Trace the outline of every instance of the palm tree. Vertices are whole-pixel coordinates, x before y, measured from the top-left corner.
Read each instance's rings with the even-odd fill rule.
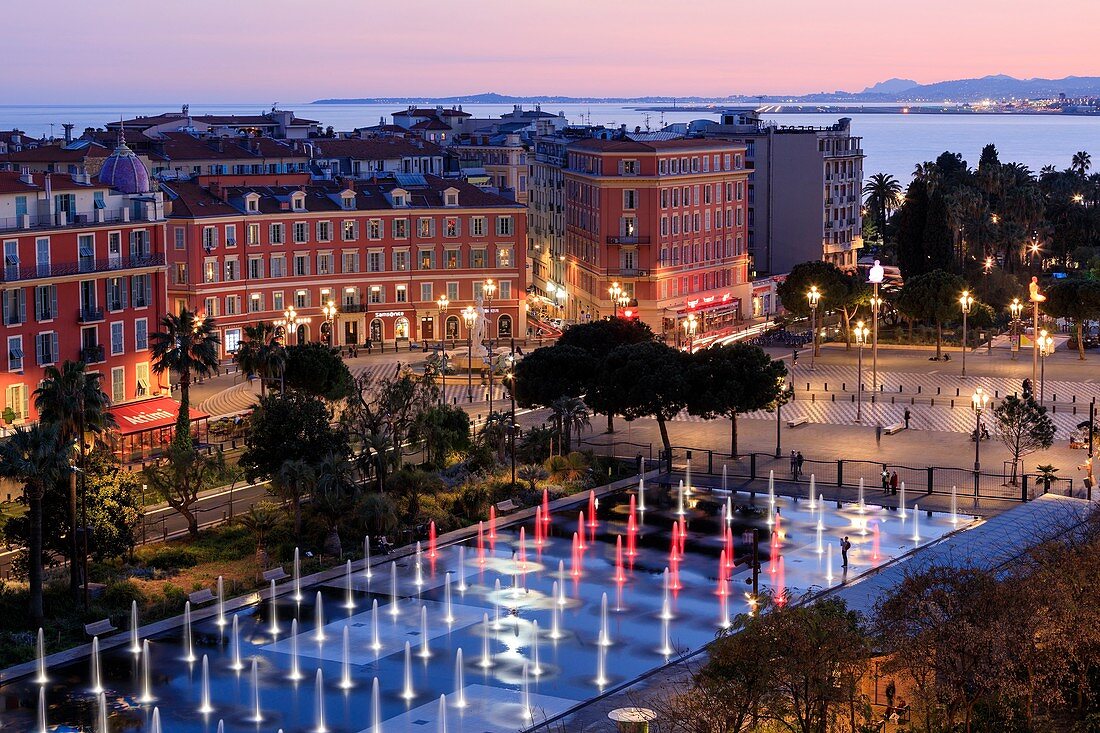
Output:
[[[163,330],[149,335],[152,342],[152,366],[155,373],[174,372],[178,375],[180,391],[180,404],[174,438],[182,444],[191,442],[189,389],[194,376],[208,376],[215,373],[219,364],[218,349],[219,339],[214,329],[214,320],[207,316],[201,316],[185,308],[178,315],[166,314],[161,322]]]
[[[275,339],[275,329],[270,323],[262,321],[244,328],[245,341],[240,344],[233,358],[241,371],[249,375],[255,375],[260,379],[261,396],[265,396],[267,383],[282,373],[286,359],[285,348]]]
[[[324,543],[325,554],[336,557],[342,556],[342,545],[339,533],[340,523],[351,515],[350,500],[355,490],[355,483],[352,473],[352,464],[347,458],[335,453],[328,453],[316,468],[316,488],[313,501],[316,511],[323,519],[328,531]]]
[[[73,450],[72,442],[61,438],[59,428],[54,425],[40,424],[27,429],[19,426],[0,446],[0,475],[23,482],[25,497],[28,503],[29,535],[29,556],[30,614],[33,628],[42,626],[44,614],[43,609],[42,553],[43,539],[43,521],[42,502],[48,487],[58,485],[72,469],[69,459]]]
[[[117,426],[114,416],[109,412],[110,399],[101,389],[101,373],[87,373],[84,363],[66,360],[60,367],[52,366],[46,367],[43,380],[33,394],[35,406],[42,424],[56,426],[61,440],[71,444],[78,449],[82,489],[85,482],[84,470],[86,463],[87,448],[85,437],[88,433],[99,435]],[[77,592],[82,564],[76,561],[81,549],[77,545],[78,507],[77,474],[70,471],[68,478],[70,533],[70,588],[75,596]],[[82,513],[86,518],[86,506]]]
[[[294,531],[296,539],[300,539],[302,514],[301,507],[303,497],[316,489],[317,483],[317,475],[314,467],[305,461],[298,459],[288,459],[282,463],[276,474],[272,479],[272,486],[276,494],[285,501],[290,501],[294,523]]]
[[[1089,153],[1085,151],[1079,151],[1073,155],[1071,163],[1071,169],[1079,175],[1083,177],[1091,167],[1091,157]]]
[[[278,526],[279,518],[269,503],[262,502],[252,506],[249,511],[239,517],[240,523],[254,535],[257,545],[255,554],[257,565],[262,569],[266,569],[268,558],[266,544],[267,535]]]
[[[916,164],[913,175],[915,179],[924,184],[929,194],[933,192],[940,182],[940,175],[939,170],[935,163],[931,161],[925,161],[927,162]]]
[[[526,464],[519,467],[517,474],[520,479],[528,482],[532,492],[536,492],[536,482],[548,478],[548,471],[542,465],[536,464]]]
[[[580,433],[585,428],[591,426],[590,413],[583,401],[575,397],[562,397],[550,404],[550,408],[554,416],[562,443],[562,452],[568,452],[571,448],[571,438],[574,433]]]
[[[587,458],[581,452],[571,452],[565,455],[551,456],[546,462],[545,466],[551,480],[558,483],[574,483],[583,480],[588,473],[589,467]]]
[[[867,197],[867,204],[876,213],[876,223],[880,236],[884,241],[887,217],[900,204],[903,187],[900,182],[891,174],[877,173],[870,176],[862,191]]]

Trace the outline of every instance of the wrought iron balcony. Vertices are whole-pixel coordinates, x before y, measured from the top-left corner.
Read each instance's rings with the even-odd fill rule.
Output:
[[[79,322],[83,323],[96,322],[104,320],[104,312],[102,308],[96,307],[86,306],[80,308],[78,316]]]
[[[122,270],[164,266],[166,261],[164,253],[150,253],[123,257],[46,264],[25,266],[7,265],[3,272],[3,280],[7,282],[94,273],[109,272]]]
[[[93,364],[105,361],[105,352],[103,345],[87,346],[80,349],[80,360],[87,364]]]

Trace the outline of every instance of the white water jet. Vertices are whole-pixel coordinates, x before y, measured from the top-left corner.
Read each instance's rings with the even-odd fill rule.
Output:
[[[528,663],[525,659],[522,666],[521,689],[521,699],[522,717],[525,722],[530,722],[532,718],[530,699],[529,668]]]
[[[378,636],[378,599],[374,599],[371,603],[371,648],[378,652],[382,647],[382,636]]]
[[[139,627],[138,610],[136,600],[133,600],[131,604],[130,635],[130,651],[134,654],[140,654],[142,648],[139,636]]]
[[[600,645],[597,649],[597,673],[595,683],[601,689],[609,683],[606,675],[606,667],[607,647]]]
[[[446,696],[445,694],[441,694],[439,699],[437,717],[437,733],[447,733],[447,707]]]
[[[412,679],[412,655],[410,642],[406,641],[404,647],[404,682],[401,696],[407,701],[412,700],[415,696]]]
[[[184,609],[184,625],[183,632],[184,654],[184,661],[190,663],[194,663],[197,659],[194,653],[193,644],[191,616],[191,606],[190,601],[186,601]]]
[[[668,657],[675,653],[671,643],[671,615],[667,616],[662,615],[661,622],[661,646],[659,651],[663,656]]]
[[[468,587],[465,580],[465,545],[458,545],[457,552],[458,557],[456,570],[457,578],[457,589],[459,593],[464,594]]]
[[[917,504],[914,504],[913,511],[913,532],[912,539],[914,543],[920,543],[919,520],[919,508]]]
[[[380,692],[379,680],[375,676],[372,683],[371,698],[371,720],[372,724],[371,729],[372,733],[382,733],[382,722]]]
[[[40,627],[37,634],[36,650],[37,658],[37,675],[35,681],[38,684],[46,684],[48,680],[44,639],[44,630]]]
[[[397,569],[395,561],[390,563],[391,597],[391,602],[389,610],[390,615],[396,617],[399,615],[398,600],[398,588]]]
[[[668,619],[672,617],[670,591],[670,579],[669,568],[665,567],[663,574],[663,581],[662,585],[663,589],[662,602],[660,617],[663,619]]]
[[[540,676],[543,671],[540,661],[539,644],[539,627],[537,619],[532,621],[532,662],[531,673],[535,676]]]
[[[640,476],[637,491],[637,504],[636,508],[640,513],[646,511],[645,495],[644,476]],[[642,472],[644,475],[644,468]]]
[[[676,515],[685,515],[684,502],[684,483],[681,479],[678,483],[677,494],[677,506]]]
[[[775,488],[774,470],[769,470],[768,489],[769,515],[774,514],[774,510],[776,505]]]
[[[325,704],[323,676],[322,669],[318,668],[316,672],[315,683],[315,729],[316,733],[326,733]]]
[[[300,555],[299,548],[295,547],[293,559],[293,600],[300,602],[302,599],[300,580]]]
[[[818,506],[817,504],[818,520],[817,525],[823,529],[825,526],[824,520],[825,512],[825,504],[823,498],[823,494],[819,494],[818,497]]]
[[[483,614],[482,635],[482,653],[481,658],[478,663],[482,668],[487,669],[492,666],[492,659],[490,649],[490,628],[488,614]]]
[[[831,584],[834,578],[833,567],[833,545],[830,543],[827,547],[826,579],[829,584]]]
[[[456,652],[454,669],[455,685],[454,700],[455,698],[455,707],[464,708],[466,704],[464,689],[464,675],[463,652],[460,646]]]
[[[499,578],[495,580],[493,594],[493,630],[499,630],[501,625],[500,622],[500,608],[499,599],[501,590],[501,586]]]
[[[905,482],[901,481],[899,489],[899,495],[898,506],[901,519],[905,521],[907,514],[905,499]]]
[[[728,592],[722,592],[719,597],[720,610],[719,621],[719,627],[725,629],[731,625],[730,615],[729,613]],[[723,581],[723,585],[725,585],[727,581]]]
[[[809,481],[809,506],[811,510],[817,509],[815,499],[816,495],[815,482],[815,474],[811,474]]]
[[[347,690],[353,686],[351,667],[351,657],[349,627],[345,624],[342,631],[342,673],[341,680],[339,684],[342,689]]]
[[[47,709],[46,700],[45,689],[40,687],[39,691],[37,711],[37,726],[36,733],[48,733],[48,726],[46,713]]]
[[[324,613],[322,595],[319,590],[315,597],[315,629],[314,638],[318,643],[323,642],[325,638],[324,627]]]
[[[819,523],[816,528],[816,551],[819,555],[824,552],[823,535],[823,526]]]
[[[270,604],[270,625],[269,630],[272,636],[277,636],[279,632],[278,619],[278,609],[276,593],[276,580],[270,580],[270,594],[269,598]]]
[[[600,629],[597,643],[601,646],[609,646],[611,643],[609,624],[607,598],[607,593],[603,592],[601,599],[600,622]]]
[[[223,628],[227,623],[224,611],[224,581],[223,576],[219,575],[216,582],[217,610],[217,618],[216,625]]]
[[[151,674],[150,644],[147,639],[143,641],[142,656],[142,692],[138,701],[143,704],[147,704],[151,702],[155,699],[152,693]]]
[[[429,646],[428,622],[427,615],[427,607],[422,604],[420,615],[420,634],[421,632],[420,648],[418,654],[421,658],[426,659],[431,657]]]
[[[727,485],[727,464],[723,464],[722,469],[722,487],[723,491],[728,490]]]
[[[863,477],[860,477],[858,487],[858,514],[865,514],[864,483]]]
[[[345,567],[345,600],[344,607],[349,610],[353,610],[356,606],[354,598],[354,591],[352,569],[352,563],[347,559]]]
[[[290,641],[291,653],[291,669],[289,675],[289,679],[296,681],[301,680],[303,676],[299,668],[298,635],[298,624],[297,619],[293,619],[291,623]]]
[[[372,579],[373,573],[371,562],[370,545],[370,536],[366,535],[364,538],[364,576],[368,581]]]
[[[422,553],[421,544],[419,540],[416,544],[414,560],[414,572],[415,570],[414,581],[415,585],[419,588],[424,585]]]
[[[198,712],[205,715],[213,712],[211,700],[208,657],[204,654],[202,658],[201,697],[200,705]]]
[[[108,721],[107,708],[105,693],[99,692],[97,700],[97,718],[96,733],[110,733]]]
[[[262,722],[263,718],[260,697],[260,692],[258,670],[258,663],[256,657],[252,657],[251,664],[250,675],[252,706],[252,715],[250,720],[257,723]]]
[[[234,614],[232,620],[230,646],[231,658],[230,668],[234,670],[239,671],[243,669],[243,665],[240,652],[239,625],[238,614]]]
[[[951,523],[953,527],[957,525],[958,521],[957,500],[957,486],[953,485],[952,487],[951,502]]]
[[[153,710],[150,731],[150,733],[162,733],[161,721],[160,720],[159,708],[155,707]]]
[[[691,484],[691,459],[687,457],[686,461],[685,472],[684,487],[686,496],[691,496],[692,491]]]
[[[725,521],[727,526],[732,525],[733,515],[733,511],[732,496],[727,496],[725,505],[724,509],[725,515]]]
[[[452,626],[455,622],[455,618],[453,614],[453,609],[451,587],[452,576],[451,572],[445,573],[444,588],[444,621],[448,626]]]
[[[102,683],[100,664],[99,642],[97,635],[92,639],[90,665],[91,677],[91,691],[96,694],[101,694],[104,690]]]

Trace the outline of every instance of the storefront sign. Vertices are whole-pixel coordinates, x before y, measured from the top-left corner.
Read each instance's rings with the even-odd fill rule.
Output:
[[[373,315],[376,317],[401,317],[405,316],[405,311],[387,311],[385,312],[378,312]]]

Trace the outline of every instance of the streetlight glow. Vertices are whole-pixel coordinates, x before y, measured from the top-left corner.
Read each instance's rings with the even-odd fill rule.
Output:
[[[963,315],[962,338],[962,360],[961,377],[966,377],[967,328],[967,317],[975,301],[973,297],[970,295],[969,290],[964,290],[959,299],[960,307]]]
[[[811,360],[810,370],[815,370],[815,359],[818,349],[818,337],[816,323],[816,311],[822,294],[816,285],[812,285],[806,295],[811,312],[811,329],[812,337]]]
[[[858,350],[857,369],[857,414],[856,418],[857,422],[861,422],[862,406],[862,392],[863,388],[862,379],[862,355],[863,349],[871,330],[865,325],[864,321],[861,320],[857,322],[854,332]]]

